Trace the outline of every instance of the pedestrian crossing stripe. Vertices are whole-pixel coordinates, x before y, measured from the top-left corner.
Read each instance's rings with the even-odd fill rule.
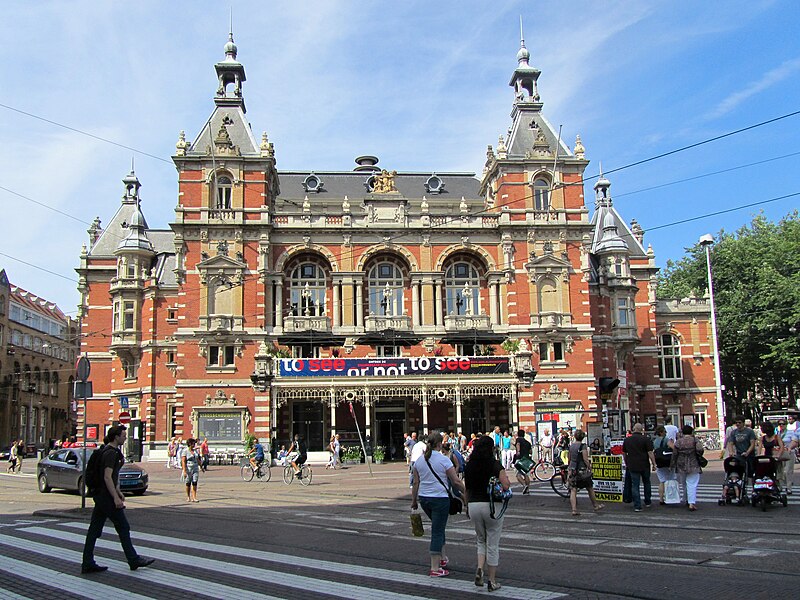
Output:
[[[722,494],[722,481],[718,484],[707,483],[698,485],[697,494],[697,503],[712,503],[716,504]],[[537,496],[554,496],[555,494],[549,482],[535,482],[531,484],[528,495]],[[658,481],[651,481],[652,498],[654,502],[658,502]],[[788,495],[788,500],[789,504],[800,503],[800,495]],[[748,496],[751,492],[750,486],[748,487]],[[579,498],[582,490],[578,490]],[[522,488],[519,486],[520,494]],[[517,493],[515,488],[515,494]]]
[[[410,586],[420,586],[413,592],[416,597],[440,597],[443,591],[474,593],[480,591],[472,582],[453,579],[432,579],[428,576],[381,568],[375,568],[257,550],[247,549],[248,557],[275,564],[261,566],[239,565],[232,566],[228,560],[192,556],[192,564],[210,575],[212,581],[215,573],[225,574],[295,589],[299,591],[318,590],[343,597],[356,598],[375,597],[377,591],[381,598],[408,598],[408,592],[380,590],[378,581],[406,584]],[[193,577],[188,584],[174,573],[159,570],[158,563],[142,571],[130,572],[126,562],[103,559],[115,576],[124,574],[135,579],[181,590],[198,589],[199,585],[211,595],[228,599],[269,598],[263,594]],[[62,566],[73,564],[76,571],[80,568],[82,547],[85,537],[86,523],[69,522],[47,527],[36,526],[20,527],[18,531],[60,541],[59,556]],[[166,562],[182,564],[186,561],[185,547],[198,541],[137,532],[132,535],[135,544],[143,554]],[[63,588],[92,597],[108,596],[107,592],[93,586],[104,585],[97,580],[70,575],[28,562],[25,578],[41,583],[52,581],[51,572],[65,576]],[[360,585],[327,580],[318,576],[307,576],[283,572],[286,563],[297,564],[340,577],[344,567],[348,575],[367,580]],[[532,589],[526,589],[503,585],[512,597],[540,600],[563,597],[561,593]],[[25,538],[24,547],[32,552],[52,557],[53,544],[36,542]],[[242,548],[215,544],[210,552],[237,557],[242,554]],[[115,538],[108,540],[99,539],[96,547],[119,551],[119,544]],[[20,547],[20,540],[10,535],[0,533],[0,545]],[[19,565],[0,561],[0,570],[18,574]],[[176,549],[170,550],[153,547],[152,543]],[[143,596],[124,596],[138,599]],[[130,589],[142,589],[132,585]],[[213,592],[210,586],[217,586]]]

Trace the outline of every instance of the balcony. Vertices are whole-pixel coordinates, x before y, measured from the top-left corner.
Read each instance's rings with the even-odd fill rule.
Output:
[[[112,337],[110,347],[111,350],[117,351],[126,348],[138,347],[141,340],[141,335],[139,331],[131,330],[126,330],[124,331],[116,331],[112,332]]]
[[[110,293],[126,290],[143,290],[143,281],[139,279],[113,278],[110,282],[110,287],[109,289]]]
[[[284,320],[284,329],[285,333],[310,331],[330,333],[331,329],[330,319],[326,316],[287,316]]]
[[[445,330],[449,332],[454,331],[477,330],[490,328],[490,319],[488,315],[447,315],[444,317],[445,325]]]
[[[553,312],[546,312],[542,313],[531,315],[531,326],[546,329],[550,329],[564,327],[572,327],[572,319],[571,314],[567,313]]]
[[[365,330],[368,332],[374,332],[392,329],[398,331],[411,331],[412,327],[410,316],[406,315],[391,316],[385,315],[368,315],[365,319]]]
[[[201,316],[199,320],[200,325],[199,329],[207,331],[226,332],[243,329],[243,316],[229,315],[211,314],[213,315]]]

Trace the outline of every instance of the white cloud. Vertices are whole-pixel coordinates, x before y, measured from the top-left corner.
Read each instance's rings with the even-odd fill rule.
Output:
[[[798,71],[800,71],[800,57],[791,60],[787,60],[779,66],[769,71],[760,79],[752,83],[742,90],[731,94],[717,104],[718,105],[706,115],[706,119],[713,119],[718,118],[732,111],[743,102],[751,97],[764,91],[786,79]]]

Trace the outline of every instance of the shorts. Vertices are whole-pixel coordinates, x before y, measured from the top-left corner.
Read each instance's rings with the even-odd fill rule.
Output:
[[[186,486],[196,486],[198,482],[199,476],[199,469],[195,469],[191,471],[188,471],[186,476],[185,481]]]
[[[302,454],[297,456],[294,460],[295,464],[300,465],[304,464],[307,460],[307,454]]]

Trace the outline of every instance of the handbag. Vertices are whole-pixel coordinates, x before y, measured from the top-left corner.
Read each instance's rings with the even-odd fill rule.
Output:
[[[487,493],[489,497],[490,513],[490,518],[497,520],[497,519],[501,519],[507,509],[508,503],[513,494],[511,489],[504,490],[498,478],[496,477],[490,477],[488,484]],[[499,512],[496,513],[495,503],[502,502],[502,506]]]
[[[671,466],[671,462],[673,451],[668,444],[667,437],[663,438],[660,446],[654,452],[655,460],[657,468],[667,468]]]
[[[412,535],[415,537],[420,537],[424,535],[424,529],[421,514],[419,510],[412,510],[410,516],[411,527]]]
[[[700,453],[696,453],[697,461],[698,463],[701,468],[705,468],[708,464],[708,460],[701,454]]]
[[[433,469],[427,457],[424,458],[431,472],[437,480],[445,489],[450,500],[449,515],[461,514],[463,508],[463,503],[461,499],[452,494],[449,487],[445,485]]]
[[[585,445],[582,444],[579,451],[579,455],[581,462],[580,466],[576,466],[575,477],[576,484],[579,486],[584,486],[589,484],[592,480],[592,472],[590,468],[584,460],[582,452]]]

